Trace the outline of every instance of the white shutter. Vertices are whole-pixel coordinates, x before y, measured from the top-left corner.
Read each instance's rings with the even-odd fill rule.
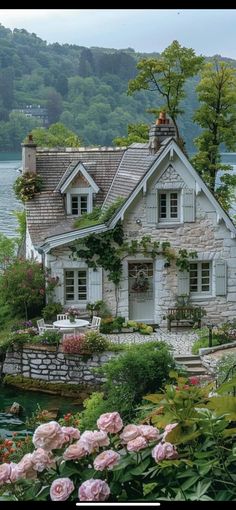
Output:
[[[102,268],[98,268],[95,272],[93,268],[89,268],[88,283],[88,300],[89,302],[94,303],[95,301],[102,300]]]
[[[183,221],[186,222],[194,222],[195,220],[195,191],[192,189],[184,189],[183,192]]]
[[[215,282],[216,294],[217,296],[221,296],[226,295],[227,290],[226,287],[227,287],[226,282],[226,275],[227,269],[226,262],[223,260],[216,260],[215,263]]]
[[[146,209],[147,223],[157,223],[157,193],[155,192],[150,192],[152,193],[148,193],[146,197]]]
[[[189,272],[185,270],[186,271],[179,271],[178,274],[178,295],[189,294]]]

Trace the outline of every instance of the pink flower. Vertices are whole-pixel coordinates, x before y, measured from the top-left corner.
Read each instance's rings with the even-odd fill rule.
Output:
[[[42,448],[49,451],[53,449],[60,448],[64,442],[64,434],[61,429],[60,425],[55,421],[50,421],[50,422],[43,424],[36,428],[32,439],[33,443],[36,448]]]
[[[80,441],[77,442],[69,446],[65,451],[63,455],[63,458],[66,460],[74,460],[82,458],[86,456],[88,452],[87,451],[80,443]]]
[[[75,488],[73,482],[68,478],[58,478],[52,482],[52,484],[50,488],[50,496],[52,501],[64,501],[68,499],[68,498]]]
[[[65,436],[64,442],[68,442],[72,440],[73,439],[78,439],[80,438],[80,434],[79,430],[73,427],[69,427],[63,426],[61,429]]]
[[[141,449],[145,448],[148,444],[145,438],[141,436],[138,436],[138,437],[132,440],[127,443],[127,450],[130,451],[134,451],[136,452],[140,450]]]
[[[92,479],[85,481],[79,488],[78,494],[80,502],[81,501],[103,501],[107,500],[110,494],[110,489],[107,483],[102,480],[98,479]]]
[[[166,425],[165,430],[164,428],[163,439],[165,439],[165,438],[169,432],[170,432],[179,424],[177,423],[172,423],[174,424],[170,424]]]
[[[120,438],[121,438],[123,443],[127,443],[140,435],[139,427],[133,424],[131,424],[126,426],[125,426],[122,433],[120,434]]]
[[[194,385],[198,385],[200,381],[199,379],[200,378],[196,376],[192,376],[188,378],[188,380],[190,383],[190,384]]]
[[[123,422],[118,412],[115,412],[111,413],[105,413],[101,415],[97,421],[97,425],[98,429],[111,433],[116,433],[120,431],[123,427]]]
[[[36,478],[36,473],[33,469],[32,459],[32,455],[30,452],[29,454],[25,454],[17,466],[21,478],[28,478],[26,479]],[[17,477],[17,473],[16,471],[16,475]]]
[[[6,463],[4,463],[0,465],[0,485],[1,485],[9,481],[11,472],[11,468],[10,464]]]
[[[41,448],[39,448],[32,453],[31,461],[32,463],[32,467],[35,471],[42,472],[43,470],[48,468],[55,464],[51,457],[52,457],[50,453]]]
[[[152,452],[152,456],[156,462],[166,459],[176,459],[178,456],[175,446],[170,443],[166,442],[162,443],[160,443],[153,448]]]
[[[118,453],[112,450],[106,450],[99,454],[94,460],[94,469],[98,471],[102,471],[105,469],[111,469],[119,462],[120,456]]]
[[[111,443],[108,437],[106,432],[102,431],[85,431],[81,436],[79,442],[79,443],[88,453],[92,453],[100,447],[107,446]]]
[[[140,434],[148,441],[159,440],[160,438],[159,430],[155,427],[147,425],[139,425],[138,428]]]
[[[10,475],[10,480],[13,484],[14,483],[20,479],[20,478],[24,477],[24,474],[21,469],[20,469],[18,464],[11,462],[10,465],[11,472]]]

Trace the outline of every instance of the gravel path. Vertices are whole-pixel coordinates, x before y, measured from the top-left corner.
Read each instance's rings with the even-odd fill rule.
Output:
[[[180,355],[191,354],[191,347],[194,342],[198,337],[196,333],[192,332],[169,332],[159,329],[157,329],[153,334],[149,335],[143,335],[136,332],[132,333],[114,334],[106,335],[106,338],[110,341],[114,343],[123,344],[135,344],[148,342],[153,341],[163,341],[167,343],[173,350],[173,355]]]

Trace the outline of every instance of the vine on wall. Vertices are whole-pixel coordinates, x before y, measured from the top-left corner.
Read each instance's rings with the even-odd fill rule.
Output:
[[[158,256],[163,256],[168,264],[175,262],[180,271],[189,270],[190,260],[197,256],[196,251],[188,251],[185,249],[181,249],[177,252],[172,248],[170,243],[166,241],[162,242],[156,241],[152,241],[151,236],[144,236],[139,240],[134,240],[128,241],[124,240],[124,236],[123,227],[120,220],[112,230],[102,233],[96,234],[92,234],[81,240],[71,247],[73,259],[81,258],[84,259],[88,266],[96,270],[99,266],[108,272],[108,279],[114,283],[115,287],[119,286],[122,276],[122,260],[127,256],[141,254],[154,260]]]

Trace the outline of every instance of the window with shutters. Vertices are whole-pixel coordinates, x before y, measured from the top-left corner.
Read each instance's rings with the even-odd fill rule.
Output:
[[[180,192],[171,190],[165,191],[160,190],[158,194],[158,205],[159,203],[158,212],[158,222],[162,223],[175,222],[180,222]]]
[[[64,277],[65,285],[65,302],[68,303],[73,303],[71,302],[78,303],[78,302],[85,303],[87,300],[87,270],[65,270],[65,279]]]
[[[195,262],[190,264],[189,278],[189,282],[190,294],[194,295],[199,294],[208,294],[208,295],[212,293],[212,279],[211,262]]]

